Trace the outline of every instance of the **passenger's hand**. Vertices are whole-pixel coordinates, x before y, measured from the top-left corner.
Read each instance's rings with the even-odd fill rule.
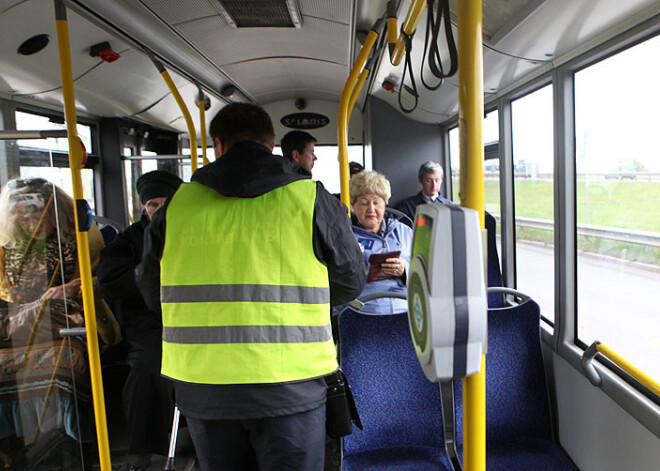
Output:
[[[405,261],[401,258],[388,258],[380,267],[382,271],[388,275],[392,276],[399,277],[403,275],[405,271]]]
[[[64,285],[62,285],[50,288],[42,295],[42,299],[62,299],[66,297],[73,298],[79,297],[81,292],[81,279],[77,279],[69,282]]]

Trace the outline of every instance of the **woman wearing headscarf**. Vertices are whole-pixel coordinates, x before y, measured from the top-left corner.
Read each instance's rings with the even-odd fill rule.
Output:
[[[391,195],[391,185],[385,176],[375,171],[362,171],[351,178],[349,185],[354,235],[364,251],[364,255],[371,265],[370,274],[361,296],[381,292],[406,293],[406,280],[412,245],[412,230],[407,226],[388,216],[385,210]],[[366,302],[363,312],[377,314],[389,314],[408,311],[405,299],[382,298]],[[378,255],[392,252],[391,256]]]

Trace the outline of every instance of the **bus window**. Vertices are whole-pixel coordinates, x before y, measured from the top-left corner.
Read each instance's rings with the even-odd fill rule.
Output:
[[[540,306],[542,315],[547,319],[554,323],[554,231],[553,148],[553,125],[552,86],[549,85],[512,102],[512,137],[516,238],[516,288],[534,298]]]
[[[499,258],[502,255],[499,218],[501,213],[500,206],[499,138],[499,112],[495,110],[485,115],[482,128],[482,138],[485,150],[484,173],[484,192],[485,210],[494,216],[498,222],[497,227],[497,247]],[[459,131],[457,126],[449,131],[449,148],[451,167],[452,194],[450,199],[455,203],[460,204],[459,190],[460,156]],[[447,174],[444,178],[450,178]]]
[[[73,196],[73,188],[71,172],[68,160],[68,139],[64,138],[17,140],[20,158],[20,178],[43,178],[63,189],[68,195]],[[22,111],[15,111],[16,130],[66,130],[65,124],[51,121],[50,117]],[[83,195],[93,212],[95,212],[94,174],[92,169],[82,169],[81,174],[83,190]],[[88,152],[92,152],[91,126],[78,124],[77,131]]]
[[[16,130],[66,130],[66,126],[63,122],[53,122],[49,117],[37,114],[21,111],[15,111]],[[17,140],[17,146],[26,148],[39,149],[68,152],[68,141],[66,137],[61,138],[52,138],[48,140]],[[92,153],[91,126],[77,123],[77,134],[83,142],[88,153]]]
[[[657,78],[660,73],[660,62],[648,59],[660,56],[660,37],[656,37],[575,73],[577,208],[577,338],[586,344],[599,340],[655,379],[660,381],[660,343],[657,338],[660,327],[656,295],[660,290],[660,247],[660,215],[656,209],[660,196],[660,162],[657,158],[660,96],[657,92]]]
[[[316,143],[314,151],[317,159],[312,170],[312,177],[314,180],[321,181],[328,192],[335,194],[340,193],[340,184],[339,163],[338,158],[339,152],[337,146],[317,145]],[[364,166],[364,154],[362,145],[348,145],[348,162],[354,161]],[[281,146],[276,146],[273,151],[273,155],[282,155]]]
[[[485,210],[495,217],[498,222],[496,228],[497,234],[496,241],[498,253],[501,259],[501,225],[499,224],[501,211],[500,204],[499,137],[499,116],[498,109],[486,114],[483,124],[482,131],[484,150],[484,196]]]
[[[458,126],[450,129],[448,133],[451,170],[452,194],[447,196],[456,204],[460,204],[459,190],[460,188],[459,180],[460,166],[460,155],[459,132]],[[449,178],[449,176],[445,174],[445,178]]]

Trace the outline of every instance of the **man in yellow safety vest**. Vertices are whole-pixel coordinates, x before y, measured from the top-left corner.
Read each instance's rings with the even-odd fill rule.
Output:
[[[203,470],[295,469],[300,470],[323,470],[326,387],[324,376],[336,370],[336,354],[330,327],[330,307],[352,300],[361,292],[368,268],[351,231],[346,209],[318,183],[293,171],[284,159],[272,155],[275,134],[268,114],[258,106],[238,103],[225,106],[209,125],[217,160],[194,174],[155,215],[145,237],[145,253],[136,273],[141,290],[150,308],[162,309],[163,331],[162,374],[174,380],[177,404],[185,417]]]

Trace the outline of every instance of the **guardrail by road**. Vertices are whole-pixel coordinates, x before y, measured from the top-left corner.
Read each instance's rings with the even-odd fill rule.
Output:
[[[578,236],[593,237],[620,242],[632,243],[656,248],[660,248],[660,234],[648,232],[589,225],[577,225]],[[554,223],[550,221],[546,220],[530,218],[516,218],[514,223],[518,226],[547,231],[554,231]],[[499,223],[500,215],[493,215]]]

